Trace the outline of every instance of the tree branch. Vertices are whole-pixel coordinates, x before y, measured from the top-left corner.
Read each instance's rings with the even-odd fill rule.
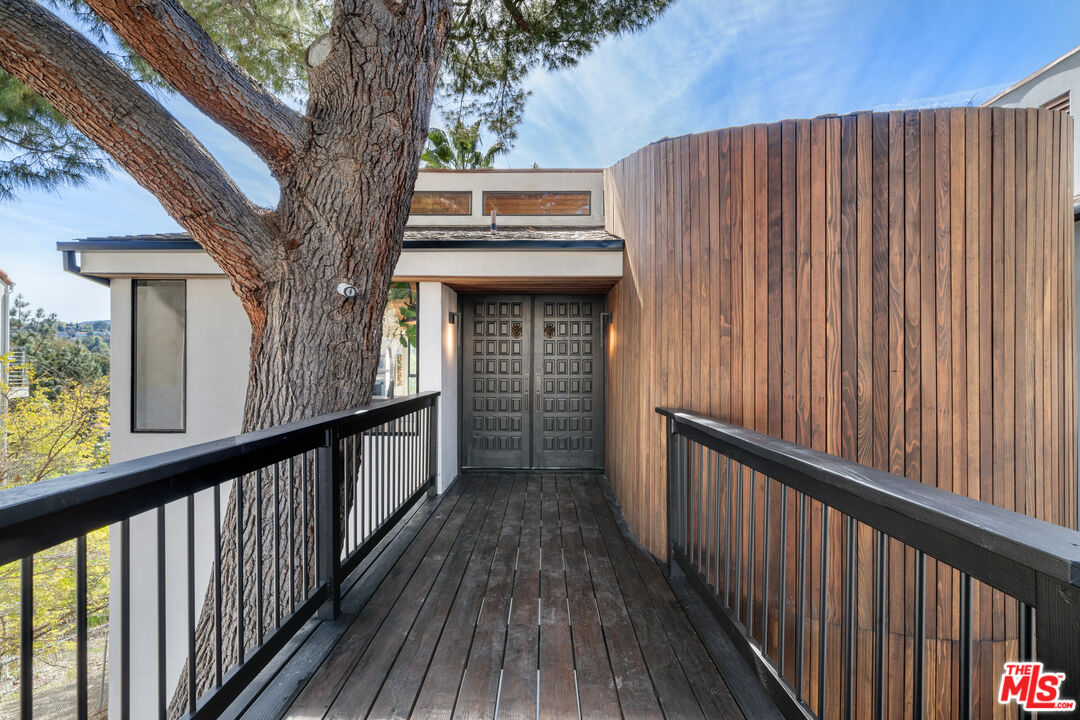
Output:
[[[0,67],[38,92],[160,201],[167,212],[196,239],[232,280],[233,286],[242,299],[256,296],[262,290],[257,264],[267,234],[268,214],[250,202],[202,145],[183,126],[95,45],[32,0],[5,0],[0,3]]]
[[[285,105],[233,62],[176,0],[87,0],[87,4],[143,59],[194,105],[235,134],[266,162],[275,176],[279,176],[303,141],[304,129],[302,116]]]
[[[525,19],[515,1],[516,0],[503,0],[503,4],[514,22],[522,32],[531,35],[535,34],[533,28]]]

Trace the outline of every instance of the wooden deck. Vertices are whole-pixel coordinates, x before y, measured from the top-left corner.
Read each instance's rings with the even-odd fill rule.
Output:
[[[236,703],[231,715],[252,718],[550,718],[737,718],[776,713],[749,669],[724,641],[717,627],[701,628],[708,615],[688,605],[689,593],[674,593],[658,564],[629,535],[600,478],[586,475],[504,474],[495,476],[462,476],[444,496],[424,501],[349,579],[338,620],[309,623],[254,686],[260,688]]]

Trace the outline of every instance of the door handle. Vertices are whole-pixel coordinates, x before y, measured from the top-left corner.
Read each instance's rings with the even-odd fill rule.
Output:
[[[535,408],[536,412],[542,412],[541,397],[541,391],[540,376],[538,372],[535,376]]]

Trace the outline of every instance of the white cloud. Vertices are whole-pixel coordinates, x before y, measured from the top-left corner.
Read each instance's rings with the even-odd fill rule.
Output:
[[[828,0],[798,3],[775,0],[729,2],[720,7],[714,0],[685,0],[674,5],[656,23],[641,34],[607,40],[576,68],[556,73],[535,72],[528,83],[532,94],[520,133],[521,140],[508,159],[514,166],[528,166],[534,159],[547,166],[604,166],[656,139],[732,124],[778,118],[764,116],[777,105],[770,86],[777,78],[788,78],[802,66],[798,60],[818,38],[818,30],[836,14],[836,4]]]

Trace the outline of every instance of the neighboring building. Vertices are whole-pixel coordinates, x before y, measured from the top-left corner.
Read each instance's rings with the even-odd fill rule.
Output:
[[[10,277],[0,269],[0,357],[7,358],[0,368],[0,380],[7,389],[3,399],[5,406],[7,399],[25,397],[29,394],[29,377],[27,371],[25,349],[11,346],[10,314],[14,284]],[[0,413],[7,408],[0,407]]]
[[[0,348],[0,355],[7,354],[10,350],[11,345],[10,338],[10,310],[12,291],[14,284],[9,276],[2,270],[0,270],[0,314]]]
[[[1075,118],[1077,113],[1072,112],[1072,103],[1080,103],[1080,45],[1066,54],[1043,67],[984,102],[984,106],[1041,108],[1058,110],[1068,113]],[[1074,122],[1073,135],[1073,181],[1074,205],[1080,198],[1076,194],[1080,184],[1080,124]]]

